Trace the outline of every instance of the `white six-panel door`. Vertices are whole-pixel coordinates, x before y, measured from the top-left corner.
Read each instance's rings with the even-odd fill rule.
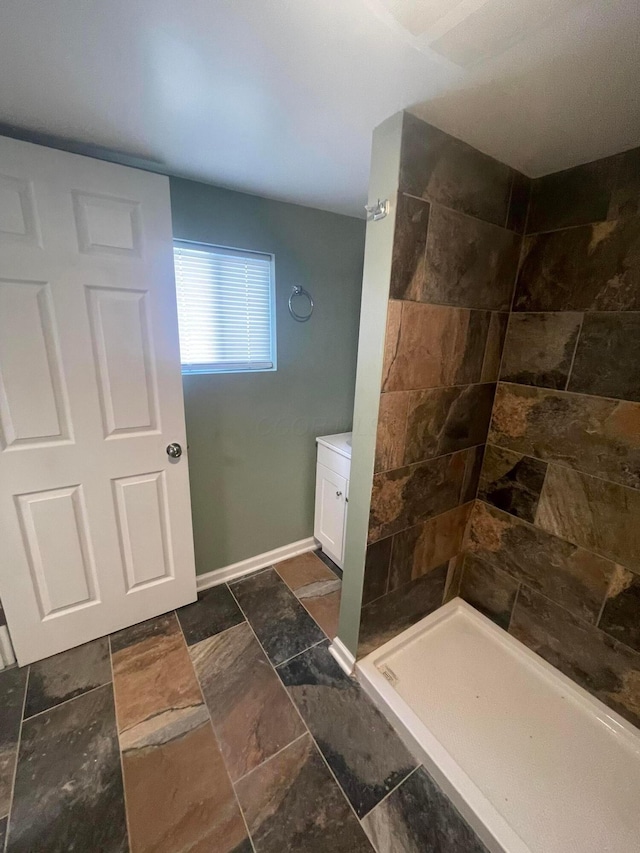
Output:
[[[0,137],[0,595],[20,665],[31,662],[195,600],[195,575],[176,309],[168,178]],[[165,451],[171,441],[182,445],[184,456],[172,461]]]

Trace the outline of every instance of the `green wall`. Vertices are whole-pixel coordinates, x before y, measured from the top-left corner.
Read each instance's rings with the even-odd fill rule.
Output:
[[[253,374],[201,375],[183,377],[197,573],[207,572],[305,538],[313,534],[315,463],[315,436],[350,430],[352,423],[365,224],[362,220],[230,191],[191,181],[170,178],[174,238],[275,253],[278,371]],[[288,314],[287,301],[293,285],[300,283],[315,297],[315,311],[309,323],[297,323]]]

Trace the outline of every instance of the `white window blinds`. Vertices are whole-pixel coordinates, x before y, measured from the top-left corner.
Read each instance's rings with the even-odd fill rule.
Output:
[[[174,250],[182,373],[230,372],[275,369],[275,335],[273,259],[270,255],[177,241]]]

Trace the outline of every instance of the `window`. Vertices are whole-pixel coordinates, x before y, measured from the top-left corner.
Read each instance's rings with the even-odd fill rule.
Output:
[[[174,241],[174,253],[182,373],[215,373],[276,370],[273,255],[180,241]]]

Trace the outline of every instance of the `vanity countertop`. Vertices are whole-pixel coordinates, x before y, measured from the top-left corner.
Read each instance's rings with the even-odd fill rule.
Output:
[[[317,437],[315,442],[335,451],[346,458],[351,460],[352,442],[352,432],[346,432],[344,433]]]

